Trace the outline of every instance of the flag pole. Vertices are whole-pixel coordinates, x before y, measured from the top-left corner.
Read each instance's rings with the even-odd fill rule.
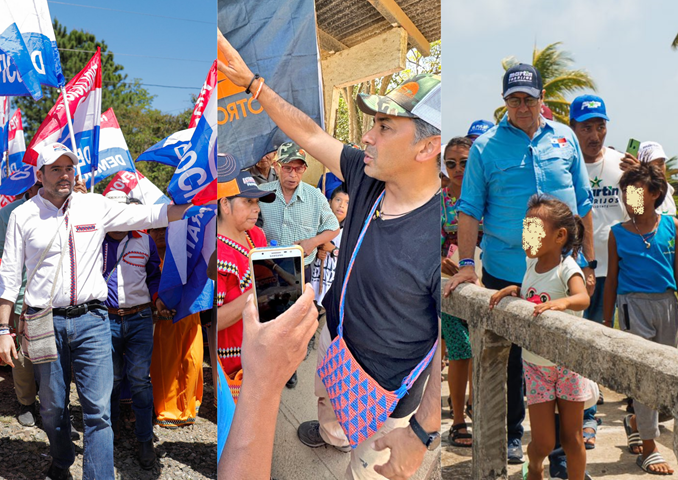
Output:
[[[138,183],[141,192],[142,200],[144,205],[147,205],[145,197],[144,191],[140,184],[140,179],[138,174],[138,170],[136,169],[136,165],[134,164],[135,171],[135,175],[137,180],[137,185]]]
[[[91,193],[94,193],[95,177],[97,169],[93,169],[91,175]]]
[[[65,86],[61,87],[63,101],[65,106],[66,113],[69,130],[72,146],[73,153],[77,154],[77,146],[74,135],[74,131],[67,99],[67,96]],[[80,166],[78,161],[77,170],[77,175],[81,176]],[[92,184],[95,182],[92,176]]]

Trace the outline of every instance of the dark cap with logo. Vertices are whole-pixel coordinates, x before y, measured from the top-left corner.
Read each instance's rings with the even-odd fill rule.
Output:
[[[503,80],[503,98],[517,92],[523,92],[535,98],[541,97],[543,86],[542,80],[540,74],[532,65],[520,63],[509,68],[505,73]]]

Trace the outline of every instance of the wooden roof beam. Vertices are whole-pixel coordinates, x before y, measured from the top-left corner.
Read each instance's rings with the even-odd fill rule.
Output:
[[[319,28],[317,28],[318,35],[319,47],[323,50],[329,53],[335,53],[349,48],[344,44],[332,36],[328,34]]]
[[[424,56],[430,56],[430,44],[424,36],[400,7],[395,0],[368,0],[381,15],[390,23],[394,26],[401,26],[408,34],[410,43]]]

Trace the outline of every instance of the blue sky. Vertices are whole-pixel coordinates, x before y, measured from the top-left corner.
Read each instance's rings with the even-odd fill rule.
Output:
[[[107,44],[117,63],[123,66],[129,81],[138,77],[152,95],[157,95],[152,106],[166,112],[175,114],[192,107],[190,94],[199,93],[208,71],[216,56],[216,0],[148,0],[142,1],[118,0],[114,2],[99,0],[82,0],[54,1],[48,0],[51,15],[70,30],[77,29],[88,31]],[[151,84],[184,87],[191,87],[186,89],[155,87]],[[88,8],[75,5],[85,5],[98,8]],[[153,15],[141,15],[128,12],[136,12]]]
[[[501,105],[502,58],[514,55],[521,61],[530,63],[535,42],[539,48],[560,41],[574,59],[574,68],[585,68],[597,83],[599,95],[605,100],[610,118],[606,143],[624,151],[630,137],[643,141],[652,139],[662,144],[669,156],[678,155],[678,137],[673,119],[678,109],[678,51],[671,50],[670,45],[678,30],[678,3],[667,0],[645,2],[638,0],[600,0],[593,2],[583,0],[555,1],[533,0],[476,0],[472,2],[457,0],[442,0],[443,122],[443,142],[456,135],[465,135],[471,122],[480,118],[491,120],[494,110]]]

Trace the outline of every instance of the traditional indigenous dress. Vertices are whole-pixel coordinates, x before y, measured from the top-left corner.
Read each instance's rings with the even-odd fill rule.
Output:
[[[161,427],[170,428],[194,424],[203,396],[203,342],[200,316],[197,312],[175,323],[170,320],[160,320],[155,324],[154,342],[151,365],[151,373],[156,421]]]
[[[217,306],[219,307],[234,300],[247,291],[252,288],[253,279],[250,270],[248,254],[253,247],[265,247],[267,243],[264,232],[259,227],[254,227],[246,233],[247,245],[242,245],[227,237],[217,234]],[[242,379],[241,369],[242,321],[238,319],[236,323],[218,332],[218,356],[224,371],[228,378],[234,400],[237,400]]]

